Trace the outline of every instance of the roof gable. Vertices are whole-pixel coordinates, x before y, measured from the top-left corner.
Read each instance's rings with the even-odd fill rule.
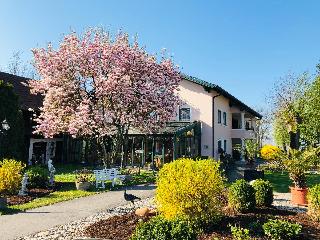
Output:
[[[4,82],[12,84],[14,92],[19,96],[19,100],[21,108],[21,109],[26,110],[30,108],[35,109],[41,108],[43,99],[41,95],[37,95],[31,94],[30,89],[28,85],[28,82],[30,79],[3,72],[0,72],[0,80],[3,80]]]
[[[261,119],[262,117],[262,115],[247,105],[231,94],[225,90],[221,87],[215,84],[211,83],[208,82],[201,79],[184,74],[182,74],[183,79],[200,85],[203,86],[206,91],[214,90],[215,91],[225,97],[231,100],[231,102],[230,103],[240,107],[241,108],[242,108],[253,115]]]

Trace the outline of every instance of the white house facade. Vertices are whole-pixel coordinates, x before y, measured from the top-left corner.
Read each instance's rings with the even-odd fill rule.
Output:
[[[192,122],[197,121],[201,121],[201,155],[219,159],[219,148],[232,156],[238,153],[244,144],[245,139],[252,139],[256,137],[255,133],[256,121],[262,118],[262,116],[251,108],[240,101],[222,88],[218,86],[193,77],[185,76],[180,85],[179,95],[184,104],[179,107],[177,117],[173,120],[178,121]]]

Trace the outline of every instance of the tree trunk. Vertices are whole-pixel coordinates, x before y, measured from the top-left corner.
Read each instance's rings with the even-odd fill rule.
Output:
[[[289,132],[290,138],[290,148],[293,149],[299,149],[300,145],[300,131],[298,127],[297,128],[296,132],[291,131]],[[299,126],[302,122],[302,118],[299,116],[297,116],[295,117],[297,125]]]
[[[124,136],[123,143],[123,166],[121,167],[126,167],[128,163],[128,152],[129,146],[128,148],[129,142],[128,133],[128,129],[127,129]]]
[[[110,159],[108,155],[109,155],[105,144],[106,144],[105,141],[106,140],[102,137],[101,137],[98,142],[100,145],[102,150],[103,156],[103,163],[106,168],[110,168]]]
[[[112,157],[114,162],[119,163],[119,157],[121,158],[120,160],[120,164],[122,168],[123,162],[123,155],[122,155],[124,151],[123,152],[124,139],[125,127],[123,126],[118,126],[117,128],[117,132],[115,137],[113,140],[113,146]]]
[[[298,129],[296,133],[292,132],[289,133],[290,137],[290,148],[293,149],[299,149],[299,144],[300,146],[299,141],[299,131]]]

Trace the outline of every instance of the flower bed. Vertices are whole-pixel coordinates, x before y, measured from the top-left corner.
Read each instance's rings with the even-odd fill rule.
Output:
[[[83,234],[91,238],[99,238],[117,240],[124,240],[129,239],[135,230],[136,226],[141,221],[147,222],[151,217],[139,217],[133,212],[127,214],[119,216],[115,216],[104,220],[101,220],[85,228]]]
[[[257,240],[264,240],[271,239],[266,237],[263,233],[262,225],[270,218],[275,218],[288,221],[302,225],[302,231],[300,235],[295,239],[300,239],[309,240],[320,239],[320,223],[314,222],[307,214],[303,213],[297,213],[289,211],[272,208],[263,208],[257,209],[253,213],[240,214],[235,215],[232,213],[226,213],[219,224],[213,227],[212,231],[199,236],[198,240],[211,240],[215,238],[220,239],[232,240],[233,238],[230,229],[230,225],[238,225],[244,228],[249,229],[250,235],[253,239],[253,237]]]
[[[47,189],[33,188],[35,189],[31,189],[28,191],[28,195],[24,196],[14,195],[8,197],[7,200],[8,205],[11,206],[28,203],[37,198],[44,197],[55,191],[52,189]]]
[[[215,238],[220,239],[232,240],[233,238],[231,233],[230,226],[238,225],[249,230],[251,237],[257,240],[266,240],[268,239],[263,233],[262,225],[271,218],[275,218],[292,222],[298,223],[302,225],[302,231],[298,238],[294,239],[302,239],[306,240],[310,239],[320,239],[320,223],[313,221],[306,213],[298,213],[272,208],[260,208],[251,213],[241,214],[234,214],[233,212],[229,211],[224,212],[224,215],[218,223],[211,226],[209,231],[198,236],[198,240],[211,240]],[[83,233],[85,237],[90,237],[114,240],[129,240],[134,230],[140,219],[147,222],[148,218],[136,217],[132,212],[124,215],[112,217],[105,220],[101,220],[86,227]]]

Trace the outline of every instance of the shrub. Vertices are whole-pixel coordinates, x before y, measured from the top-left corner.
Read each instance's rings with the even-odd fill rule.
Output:
[[[301,225],[293,223],[283,220],[267,220],[269,221],[264,224],[263,225],[264,233],[273,240],[286,240],[293,239],[300,233],[302,228]]]
[[[281,148],[280,150],[278,147],[271,145],[266,145],[262,147],[260,153],[261,153],[261,157],[266,160],[268,161],[272,161],[276,160],[281,152]]]
[[[12,194],[16,193],[19,189],[21,184],[22,178],[22,170],[24,169],[25,165],[19,161],[17,161],[13,159],[5,159],[2,161],[0,161],[0,193],[3,194]]]
[[[163,216],[160,215],[153,218],[149,221],[145,223],[141,223],[137,228],[131,239],[132,240],[173,240],[171,239],[180,240],[196,240],[199,231],[189,222],[185,220],[179,219],[166,220]]]
[[[308,213],[311,217],[313,220],[320,221],[320,184],[318,184],[309,189],[308,194]]]
[[[252,239],[249,234],[249,230],[247,229],[236,226],[229,226],[231,227],[231,231],[233,238],[233,239],[238,240],[248,240]]]
[[[244,157],[245,155],[249,163],[253,161],[259,152],[259,143],[254,139],[246,139],[244,142],[244,147],[242,151],[243,151]]]
[[[157,180],[156,200],[157,208],[167,219],[172,219],[176,217],[183,217],[201,224],[218,220],[221,214],[223,203],[222,201],[224,189],[224,180],[219,169],[220,163],[212,159],[195,161],[191,159],[185,158],[164,165],[160,171]]]
[[[247,212],[255,207],[255,193],[253,187],[243,179],[240,179],[235,182],[229,187],[228,198],[229,207],[230,207],[234,210],[240,212]]]
[[[28,186],[35,188],[38,187],[46,187],[48,182],[49,172],[47,168],[38,165],[36,166],[29,167],[27,171],[26,171],[28,175]]]
[[[273,189],[271,184],[269,181],[261,179],[258,179],[254,181],[252,185],[255,191],[255,194],[256,206],[260,207],[263,206],[271,206],[273,201]]]

